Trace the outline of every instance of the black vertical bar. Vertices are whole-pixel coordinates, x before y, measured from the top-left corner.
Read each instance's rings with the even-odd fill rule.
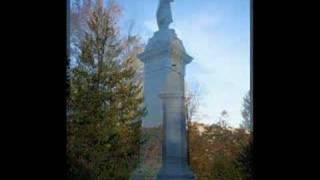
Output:
[[[69,96],[69,74],[70,58],[70,0],[67,0],[66,3],[66,42],[66,55],[65,59],[66,61],[65,63],[66,67],[64,67],[66,77],[65,82],[65,97]],[[66,98],[64,98],[64,103],[66,107],[65,106],[64,115],[65,119],[64,126],[63,125],[65,132],[64,130],[64,135],[66,138],[67,134],[66,124],[68,117],[68,110]],[[65,164],[64,177],[68,176],[68,167],[66,163]],[[66,139],[65,137],[65,149],[66,147]],[[68,152],[64,149],[64,153]]]
[[[254,82],[254,78],[253,74],[254,70],[253,53],[253,34],[254,30],[253,28],[253,24],[254,16],[253,18],[254,13],[253,8],[253,0],[250,0],[250,93],[250,100],[251,104],[250,111],[250,120],[252,123],[252,131],[254,126],[253,117],[253,108],[254,104],[253,100]]]
[[[250,107],[251,115],[251,119],[250,119],[252,122],[253,112],[253,81],[254,77],[253,76],[253,63],[254,65],[253,58],[253,0],[250,0],[250,92],[251,108]]]
[[[70,0],[68,0],[66,1],[67,5],[66,7],[67,7],[66,11],[67,13],[67,17],[66,15],[67,21],[66,21],[67,23],[66,27],[67,29],[67,39],[66,43],[68,44],[66,44],[67,50],[67,59],[69,64],[70,60]]]

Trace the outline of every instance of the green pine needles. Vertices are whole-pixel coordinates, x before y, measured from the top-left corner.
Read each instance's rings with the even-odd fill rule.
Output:
[[[126,49],[123,42],[120,38],[119,31],[116,25],[119,12],[119,8],[114,4],[110,4],[107,8],[97,7],[91,12],[88,22],[88,28],[79,46],[80,52],[75,66],[71,68],[69,73],[70,85],[70,93],[68,98],[67,117],[67,158],[69,169],[69,179],[129,179],[129,177],[136,167],[139,159],[141,128],[141,119],[146,112],[143,106],[142,85],[140,81],[136,80],[136,68],[132,65],[135,58],[131,56],[122,56]]]

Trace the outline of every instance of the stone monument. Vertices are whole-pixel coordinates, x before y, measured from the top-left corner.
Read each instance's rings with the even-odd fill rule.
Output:
[[[143,119],[143,127],[154,127],[162,125],[163,134],[162,143],[162,166],[157,175],[157,179],[162,180],[179,180],[196,179],[187,162],[187,138],[186,127],[184,83],[185,67],[193,59],[186,52],[182,43],[178,38],[174,30],[168,27],[172,22],[171,3],[174,0],[160,0],[156,16],[159,30],[155,32],[153,37],[149,40],[144,52],[138,56],[144,64],[144,90],[145,104],[149,114]]]

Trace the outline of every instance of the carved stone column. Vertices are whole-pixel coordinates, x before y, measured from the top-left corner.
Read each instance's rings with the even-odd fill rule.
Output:
[[[162,126],[163,133],[162,144],[162,165],[157,175],[157,179],[162,180],[183,180],[196,179],[188,164],[187,151],[186,114],[184,88],[185,67],[193,59],[187,54],[181,41],[177,36],[174,30],[168,27],[172,21],[171,8],[170,4],[174,0],[160,0],[157,12],[157,19],[159,30],[154,33],[153,37],[148,40],[148,43],[143,53],[139,55],[139,59],[144,63],[144,94],[145,102],[148,112],[147,116],[143,118],[143,127],[148,128],[152,128]]]
[[[187,142],[186,123],[184,101],[184,97],[183,93],[179,92],[171,93],[167,92],[160,95],[163,103],[164,121],[163,125],[164,135],[163,139],[162,166],[158,174],[158,180],[179,180],[196,179],[193,173],[189,167],[187,161]]]

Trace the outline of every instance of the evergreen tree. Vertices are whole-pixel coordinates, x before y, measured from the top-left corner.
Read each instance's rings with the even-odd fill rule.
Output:
[[[241,125],[242,128],[246,129],[251,132],[252,132],[253,128],[253,123],[251,117],[251,110],[252,104],[251,106],[252,102],[251,99],[250,90],[245,96],[243,99],[243,108],[241,112],[242,113],[243,121]]]
[[[134,79],[136,75],[136,71],[132,65],[133,59],[131,56],[121,60],[121,56],[125,49],[119,35],[119,31],[117,27],[117,20],[119,13],[119,9],[117,5],[112,2],[106,9],[98,5],[93,11],[88,21],[88,30],[85,31],[83,39],[80,44],[80,54],[76,64],[70,71],[70,95],[68,99],[67,116],[67,157],[69,168],[70,179],[128,179],[137,164],[139,149],[139,145],[141,126],[141,118],[145,113],[145,108],[141,106],[143,102],[141,82]]]
[[[251,112],[252,104],[250,93],[250,90],[245,96],[243,99],[243,104],[242,115],[244,120],[243,121],[241,125],[241,128],[248,130],[251,134],[250,133],[249,143],[248,143],[242,147],[242,150],[235,161],[235,163],[239,169],[243,172],[244,178],[249,180],[254,179],[254,174],[253,167],[254,169],[253,162],[253,133],[252,135],[253,128],[253,124]]]
[[[252,138],[251,138],[246,146],[244,146],[242,150],[239,154],[235,162],[236,166],[243,172],[244,179],[246,180],[250,180],[255,179],[254,168],[254,163],[253,158],[254,160],[253,153],[253,142]]]

